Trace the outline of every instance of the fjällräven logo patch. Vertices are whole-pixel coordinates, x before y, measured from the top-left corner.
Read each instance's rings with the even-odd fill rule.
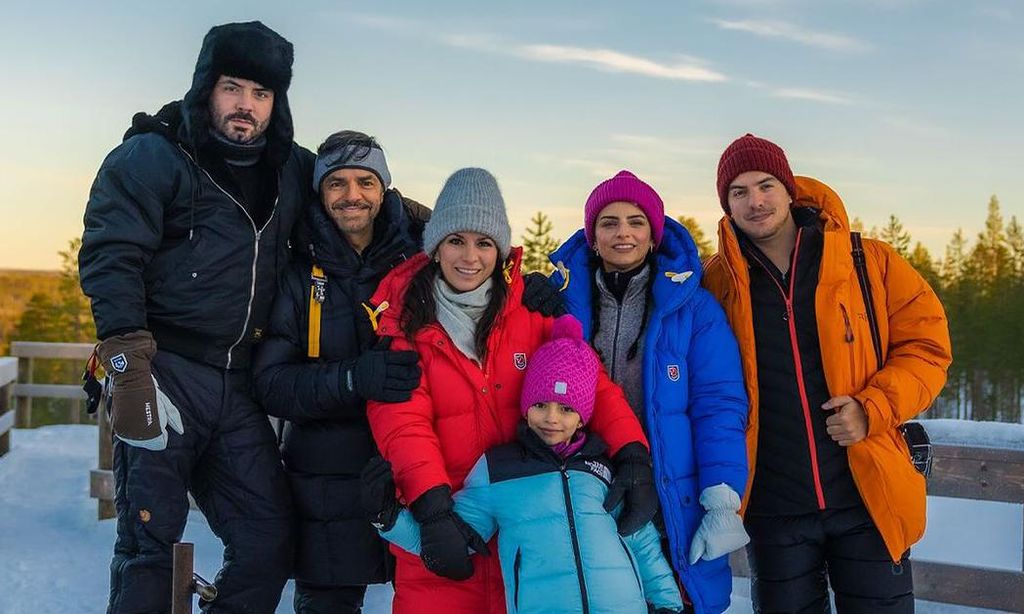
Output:
[[[522,371],[526,369],[527,363],[527,357],[525,353],[518,352],[514,354],[514,365],[518,370]]]
[[[667,374],[669,379],[674,382],[679,380],[680,376],[680,370],[678,365],[674,364],[667,365]]]
[[[128,365],[128,361],[124,353],[120,353],[120,354],[113,356],[110,360],[111,367],[116,371],[122,373],[126,371]]]

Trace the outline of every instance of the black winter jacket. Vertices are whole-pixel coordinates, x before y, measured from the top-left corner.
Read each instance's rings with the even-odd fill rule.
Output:
[[[747,510],[748,515],[797,515],[825,509],[841,509],[861,504],[849,466],[846,449],[838,445],[826,431],[826,420],[831,413],[820,408],[831,396],[824,373],[817,324],[815,297],[823,247],[823,233],[815,209],[804,208],[793,211],[801,236],[791,257],[791,268],[785,275],[747,238],[739,231],[741,245],[750,265],[750,286],[761,406],[756,473]],[[786,304],[787,295],[791,301],[795,340],[791,336]],[[801,395],[806,395],[808,412],[804,413]]]
[[[150,329],[159,347],[222,368],[247,368],[252,344],[261,337],[279,279],[289,260],[288,239],[295,221],[314,194],[310,185],[314,155],[292,142],[292,122],[285,93],[276,94],[262,164],[276,176],[277,198],[268,220],[258,228],[237,186],[232,186],[225,162],[209,154],[207,100],[218,75],[198,73],[184,103],[170,103],[156,116],[136,115],[123,143],[106,157],[93,184],[85,214],[85,228],[79,261],[82,290],[91,298],[99,339],[138,329]]]
[[[254,359],[253,372],[257,399],[271,415],[285,418],[281,450],[292,488],[299,525],[295,574],[297,580],[328,586],[380,583],[390,579],[390,559],[385,545],[360,509],[360,473],[366,462],[377,452],[366,417],[365,400],[346,389],[344,374],[360,354],[377,341],[363,302],[367,302],[386,272],[421,249],[423,221],[414,218],[396,190],[388,190],[374,226],[374,237],[361,256],[353,250],[340,234],[319,203],[309,207],[303,229],[308,233],[308,243],[291,268],[273,309],[268,334]],[[311,266],[314,261],[323,268],[327,278],[326,293],[321,307],[320,357],[308,358],[309,303],[311,296]]]

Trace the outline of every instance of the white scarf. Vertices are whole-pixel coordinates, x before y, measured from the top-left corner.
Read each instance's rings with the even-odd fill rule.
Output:
[[[451,288],[439,274],[434,283],[434,296],[437,308],[437,318],[439,323],[462,353],[479,364],[480,360],[475,348],[475,336],[478,324],[490,301],[493,279],[489,278],[476,289],[460,293]]]

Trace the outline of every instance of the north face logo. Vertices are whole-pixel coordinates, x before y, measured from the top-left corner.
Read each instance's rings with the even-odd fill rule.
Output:
[[[611,470],[603,463],[593,460],[587,460],[583,462],[590,471],[605,481],[610,483],[612,478]]]

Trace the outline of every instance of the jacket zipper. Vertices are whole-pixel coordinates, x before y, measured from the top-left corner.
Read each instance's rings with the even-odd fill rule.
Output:
[[[790,276],[788,294],[771,273],[767,266],[755,255],[755,259],[765,270],[784,298],[786,309],[786,319],[788,327],[800,400],[803,413],[810,457],[812,475],[817,503],[820,510],[825,510],[825,503],[817,457],[817,452],[810,409],[803,375],[802,362],[798,342],[793,305],[793,298],[796,274],[796,268],[802,229],[798,229],[789,272]]]
[[[839,306],[844,320],[845,330],[844,340],[848,343],[852,343],[854,341],[854,337],[851,323],[846,307],[841,302]]]
[[[621,321],[622,305],[621,303],[616,302],[616,323],[612,343],[612,355],[610,375],[613,378],[617,377],[616,369],[618,341]]]
[[[254,220],[248,212],[230,193],[220,186],[208,171],[196,162],[194,158],[184,148],[179,145],[179,149],[189,158],[192,163],[204,173],[212,183],[240,209],[249,221],[254,234],[255,241],[254,246],[254,253],[251,270],[251,284],[245,319],[238,339],[228,348],[225,368],[230,370],[233,350],[244,340],[251,316],[255,293],[260,240],[262,233],[273,219],[275,215],[280,195],[280,187],[270,215],[262,228],[257,228]],[[278,184],[280,186],[280,172]]]
[[[563,491],[571,539],[575,561],[578,580],[581,593],[582,609],[583,614],[589,614],[589,602],[583,572],[583,568],[577,532],[575,522],[571,496],[569,485],[569,478],[565,463],[560,468],[560,473],[562,477]]]
[[[513,570],[514,574],[514,607],[517,612],[518,610],[519,595],[520,583],[521,555],[521,550],[517,549],[514,561],[514,566]]]

